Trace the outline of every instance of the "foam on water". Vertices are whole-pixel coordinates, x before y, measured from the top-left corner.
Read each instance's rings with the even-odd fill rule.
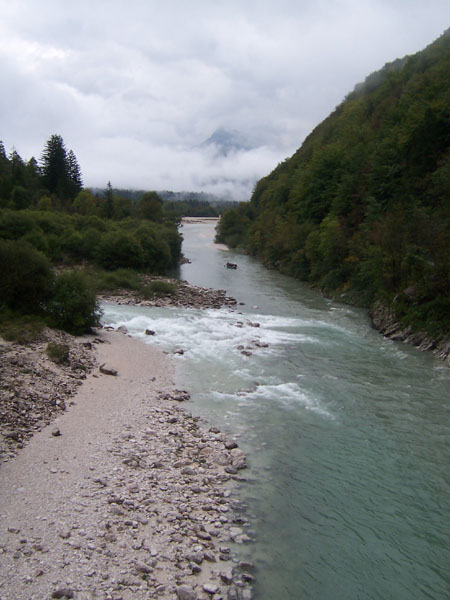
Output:
[[[115,306],[105,303],[103,307],[104,313],[103,322],[115,326],[125,325],[130,334],[152,344],[157,344],[170,351],[180,346],[194,356],[199,355],[203,358],[209,354],[228,359],[231,353],[240,355],[239,345],[256,345],[259,353],[274,353],[278,348],[291,343],[314,343],[318,341],[316,337],[298,331],[301,320],[280,318],[269,315],[240,315],[233,311],[217,310],[212,309],[208,310],[133,307],[125,306]],[[147,328],[154,330],[157,335],[150,338],[144,334]],[[285,327],[290,327],[293,331],[285,331]],[[256,344],[269,344],[266,347]]]
[[[219,401],[227,400],[232,401],[250,403],[256,406],[260,407],[265,403],[278,403],[289,409],[297,410],[301,407],[314,412],[322,416],[333,419],[335,418],[329,411],[324,408],[320,400],[314,397],[311,393],[301,389],[300,385],[294,382],[289,383],[269,384],[258,385],[251,389],[242,389],[234,394],[219,392],[215,392],[211,395],[214,400]]]
[[[208,394],[217,400],[225,398],[259,404],[263,402],[275,402],[287,407],[294,406],[313,411],[323,416],[331,417],[331,413],[323,407],[321,401],[296,383],[283,381],[279,374],[279,361],[292,345],[317,344],[321,339],[301,330],[318,324],[299,318],[257,314],[243,315],[231,310],[206,310],[120,306],[105,303],[102,307],[104,312],[103,321],[115,327],[126,326],[130,334],[149,344],[157,345],[170,353],[182,348],[184,355],[174,355],[180,364],[180,370],[192,385],[193,390],[200,393],[207,377]],[[155,335],[149,336],[144,333],[147,328],[155,331]],[[242,349],[252,352],[251,356],[242,355]]]

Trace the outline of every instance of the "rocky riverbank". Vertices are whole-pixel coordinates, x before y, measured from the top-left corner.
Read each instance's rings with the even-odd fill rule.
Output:
[[[160,296],[156,295],[151,298],[145,298],[140,292],[135,290],[121,289],[114,291],[113,293],[105,292],[99,295],[99,300],[114,302],[118,304],[130,304],[144,306],[164,307],[169,306],[195,308],[199,309],[216,308],[220,308],[226,306],[233,306],[237,304],[235,299],[227,295],[225,290],[219,290],[195,286],[185,281],[165,278],[147,276],[143,275],[143,284],[150,284],[154,281],[163,281],[173,286],[175,292]]]
[[[56,341],[70,345],[68,362],[62,365],[51,362],[45,351],[46,340],[22,349],[2,343],[2,385],[2,422],[2,436],[5,447],[0,475],[0,599],[7,600],[66,598],[123,600],[157,598],[164,600],[244,600],[252,598],[253,565],[239,561],[236,547],[249,540],[245,512],[235,493],[247,461],[237,442],[185,411],[189,394],[173,389],[170,357],[119,332],[103,332],[76,342],[63,334]]]
[[[0,461],[5,461],[14,456],[35,433],[50,423],[55,416],[65,411],[73,396],[96,364],[95,347],[102,342],[101,337],[77,338],[63,332],[46,328],[37,341],[25,345],[12,343],[0,340]],[[123,304],[147,306],[165,306],[186,307],[204,309],[236,305],[236,300],[226,295],[226,291],[204,288],[192,285],[184,281],[144,275],[143,283],[148,284],[154,281],[164,281],[174,286],[176,293],[148,299],[143,298],[137,291],[124,289],[100,295],[98,299]],[[67,348],[66,356],[59,360],[50,357],[47,350],[49,344]]]
[[[76,338],[63,332],[45,329],[38,341],[25,345],[7,342],[0,338],[0,461],[5,462],[16,455],[33,435],[47,425],[59,414],[63,413],[69,406],[80,386],[97,363],[95,348],[102,340],[95,335],[88,338]],[[47,352],[49,344],[61,349],[64,354],[52,359]]]
[[[400,341],[414,346],[423,351],[430,351],[446,364],[450,368],[450,336],[445,336],[438,341],[425,332],[414,332],[411,327],[405,327],[398,319],[392,309],[378,302],[369,312],[373,327],[379,331],[384,336],[395,341]]]

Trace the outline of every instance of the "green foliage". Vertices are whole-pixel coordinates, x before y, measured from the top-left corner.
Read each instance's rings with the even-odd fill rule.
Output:
[[[143,252],[143,264],[146,269],[156,273],[163,273],[172,262],[171,257],[171,250],[168,242],[161,234],[160,229],[149,223],[144,223],[138,227],[135,233],[136,238],[139,242]]]
[[[255,213],[252,204],[242,203],[235,209],[229,209],[224,211],[216,229],[216,242],[226,244],[233,248],[240,247],[244,247],[248,242],[247,233],[251,223],[251,219]]]
[[[102,216],[103,216],[109,219],[113,218],[114,212],[114,199],[112,187],[109,180],[107,186],[104,192],[104,198],[102,210]]]
[[[89,268],[85,273],[92,288],[99,292],[115,290],[121,288],[133,290],[138,290],[142,287],[141,279],[136,271],[129,269],[118,269],[114,271],[107,271],[100,269],[95,269]]]
[[[60,344],[53,342],[48,342],[46,349],[46,353],[49,358],[54,362],[58,364],[69,364],[69,353],[70,349],[68,345],[64,344]]]
[[[101,219],[94,215],[70,215],[66,213],[53,211],[37,211],[27,210],[17,211],[0,209],[0,239],[25,241],[44,253],[52,262],[78,263],[84,260],[95,261],[102,267],[107,269],[130,268],[161,274],[178,264],[181,253],[181,237],[175,225],[170,223],[157,224],[150,221],[144,222],[132,219],[128,219],[118,222]]]
[[[161,222],[163,217],[162,200],[155,191],[144,193],[137,203],[137,213],[138,217],[142,219],[146,219],[158,222]]]
[[[98,326],[100,314],[94,291],[90,288],[83,274],[76,271],[69,271],[61,274],[56,279],[52,296],[47,305],[47,311],[52,325],[56,327],[77,335],[90,331],[92,327]]]
[[[37,313],[42,312],[44,303],[50,297],[53,281],[53,273],[45,256],[24,242],[0,240],[0,300],[6,307],[23,312]]]
[[[450,69],[450,30],[422,52],[388,64],[380,71],[371,75],[351,93],[341,105],[311,133],[294,155],[257,183],[250,202],[224,212],[217,229],[217,240],[244,249],[284,272],[299,277],[333,294],[343,294],[354,302],[369,304],[379,299],[389,303],[411,285],[418,291],[416,303],[394,303],[393,307],[407,324],[448,333],[448,300],[450,296],[450,89],[447,82]]]
[[[96,200],[92,193],[88,190],[81,190],[77,195],[72,205],[72,212],[82,215],[95,215],[97,211]]]
[[[25,345],[38,341],[41,337],[45,323],[43,319],[35,315],[20,315],[10,310],[0,306],[0,336],[5,340]]]
[[[173,296],[177,296],[177,289],[175,285],[169,282],[162,280],[155,280],[150,283],[142,287],[140,291],[141,295],[145,298]]]
[[[187,217],[219,217],[219,209],[212,205],[207,201],[187,198],[183,200],[171,200],[163,202],[163,207],[164,215],[167,216],[176,218]]]
[[[130,267],[131,268],[141,268],[144,263],[144,255],[142,247],[136,238],[130,234],[122,231],[110,231],[103,236],[97,249],[96,258],[98,264],[104,268],[114,270],[114,269]]]
[[[43,252],[53,263],[72,264],[86,261],[95,262],[105,269],[132,268],[162,274],[177,265],[181,256],[181,236],[178,231],[176,216],[171,221],[163,212],[161,198],[154,192],[140,192],[130,197],[116,195],[109,181],[103,193],[95,195],[88,190],[83,190],[81,172],[73,151],[67,151],[62,136],[52,135],[46,143],[41,158],[41,168],[33,156],[26,164],[15,149],[7,156],[3,145],[0,141],[0,240],[20,240]]]
[[[82,189],[82,183],[81,172],[76,157],[72,150],[67,151],[62,136],[54,134],[48,140],[45,145],[41,158],[43,181],[46,188],[50,193],[59,197],[65,206],[70,205],[70,203]]]
[[[181,254],[181,238],[175,220],[171,221],[163,216],[161,199],[153,192],[141,194],[141,201],[134,205],[131,199],[115,195],[109,182],[103,197],[82,189],[81,172],[74,153],[66,150],[62,136],[52,135],[46,143],[41,159],[41,168],[33,157],[26,164],[15,149],[7,156],[2,142],[0,142],[0,311],[11,316],[3,322],[2,331],[12,339],[19,339],[23,329],[23,339],[31,339],[30,327],[24,327],[23,319],[29,319],[31,324],[38,314],[52,325],[73,333],[81,333],[96,325],[99,313],[95,300],[95,291],[125,287],[141,290],[142,286],[139,276],[129,269],[163,273],[178,264]],[[55,280],[50,264],[69,265],[87,262],[92,266],[86,277],[79,273],[64,273]],[[93,263],[113,273],[101,270],[91,277]]]
[[[37,205],[37,209],[43,211],[50,211],[52,208],[52,202],[50,197],[46,195],[44,195],[40,197],[40,198]]]

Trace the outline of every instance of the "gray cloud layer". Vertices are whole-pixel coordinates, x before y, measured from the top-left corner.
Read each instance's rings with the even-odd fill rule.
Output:
[[[447,0],[318,0],[314,2],[298,0],[223,0],[161,1],[151,0],[81,0],[71,4],[53,0],[0,0],[0,71],[2,83],[0,136],[8,150],[13,144],[24,158],[39,156],[45,141],[53,133],[60,133],[78,157],[86,185],[104,186],[109,179],[117,187],[209,191],[247,198],[255,180],[265,174],[296,149],[313,127],[330,113],[356,83],[388,61],[419,50],[439,36],[449,25],[450,6]],[[240,131],[254,148],[219,158],[199,145],[219,127]]]

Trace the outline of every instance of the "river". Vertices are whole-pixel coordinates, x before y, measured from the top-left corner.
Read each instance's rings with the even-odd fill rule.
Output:
[[[184,253],[192,262],[181,267],[179,276],[196,285],[225,289],[240,302],[234,310],[205,310],[103,306],[105,323],[125,324],[133,335],[171,351],[181,347],[186,353],[176,357],[179,382],[193,394],[189,409],[239,439],[239,446],[247,453],[249,466],[239,490],[248,507],[254,541],[241,548],[242,554],[257,565],[257,600],[450,599],[450,371],[434,357],[407,346],[384,339],[372,329],[364,311],[329,301],[295,280],[269,270],[250,257],[227,251],[213,243],[214,223],[193,223],[183,225]],[[237,271],[223,268],[226,261],[238,263]],[[147,326],[157,332],[150,338],[143,333]],[[253,354],[244,357],[242,346]]]

